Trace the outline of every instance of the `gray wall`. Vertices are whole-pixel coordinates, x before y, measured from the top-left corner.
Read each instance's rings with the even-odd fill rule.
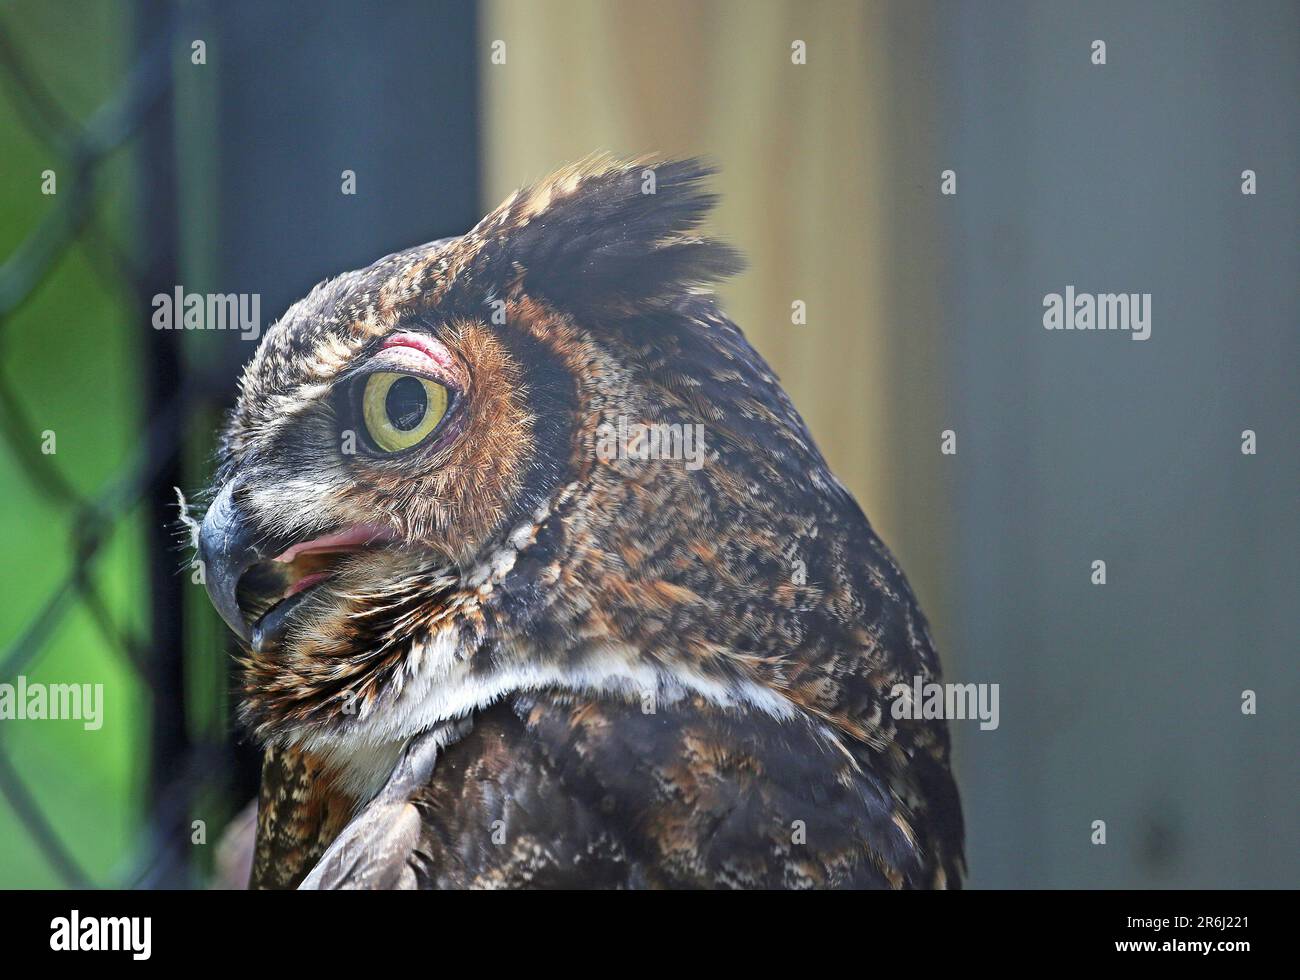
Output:
[[[958,172],[958,195],[939,208],[946,253],[935,261],[944,298],[940,345],[958,451],[949,470],[957,536],[943,590],[954,606],[935,617],[952,679],[1001,684],[1001,727],[992,733],[958,722],[955,737],[969,825],[972,886],[1295,886],[1300,878],[1300,823],[1297,819],[1297,455],[1297,206],[1300,7],[1291,2],[1107,4],[973,3],[938,7],[936,51],[924,53],[940,72],[941,161]],[[1082,292],[1151,292],[1154,328],[1144,343],[1122,334],[1048,332],[1042,327],[1042,299],[1071,283]],[[1107,561],[1108,585],[1089,584],[1092,560]],[[1240,172],[1257,171],[1258,195],[1242,196]],[[1241,455],[1240,432],[1258,433],[1258,455]],[[1259,715],[1241,713],[1242,690],[1258,692]],[[1107,65],[1089,63],[1093,38],[1107,43]],[[1089,843],[1095,819],[1107,821],[1108,844]]]

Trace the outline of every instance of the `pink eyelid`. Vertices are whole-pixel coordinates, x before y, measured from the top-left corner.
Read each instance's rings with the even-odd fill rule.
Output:
[[[455,372],[456,364],[447,348],[435,339],[426,335],[409,333],[398,333],[386,338],[380,349],[403,347],[417,351],[429,358],[446,371]]]

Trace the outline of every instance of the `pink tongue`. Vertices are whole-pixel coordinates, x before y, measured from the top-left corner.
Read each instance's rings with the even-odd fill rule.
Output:
[[[331,577],[332,572],[320,572],[305,576],[294,583],[285,593],[281,600],[287,599]]]
[[[384,540],[390,536],[385,530],[378,527],[366,525],[358,525],[345,531],[302,542],[296,543],[273,560],[284,563],[291,562],[300,554],[353,548]]]

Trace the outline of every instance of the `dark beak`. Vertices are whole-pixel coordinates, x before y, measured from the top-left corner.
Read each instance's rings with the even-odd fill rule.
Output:
[[[234,483],[233,479],[222,490],[207,512],[201,526],[199,541],[199,556],[203,564],[207,591],[214,606],[228,626],[246,643],[252,643],[252,626],[239,601],[239,585],[246,572],[254,565],[272,559],[284,546],[257,531],[241,511],[234,498]]]

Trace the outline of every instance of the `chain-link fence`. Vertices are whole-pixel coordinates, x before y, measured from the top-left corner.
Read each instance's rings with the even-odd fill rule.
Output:
[[[39,185],[51,204],[0,267],[0,342],[5,369],[0,371],[0,431],[15,474],[61,516],[68,530],[66,571],[0,655],[0,681],[15,684],[47,656],[67,619],[84,612],[94,624],[103,651],[116,659],[124,677],[111,702],[143,708],[126,750],[136,772],[138,805],[132,843],[107,871],[92,872],[56,825],[49,801],[62,797],[38,789],[46,771],[22,773],[6,743],[10,728],[0,725],[0,795],[59,883],[71,886],[184,885],[196,881],[193,847],[221,829],[193,819],[195,800],[223,785],[231,764],[220,711],[187,712],[195,691],[185,669],[185,559],[177,543],[174,485],[182,484],[182,454],[190,422],[205,411],[193,394],[210,387],[190,377],[174,335],[148,330],[147,298],[177,281],[177,231],[172,127],[176,8],[167,3],[139,3],[132,9],[135,36],[127,40],[130,61],[119,83],[87,118],[76,119],[28,57],[12,10],[0,22],[0,85],[23,131],[7,138],[31,137],[48,161]],[[89,493],[70,478],[56,448],[58,435],[31,411],[22,360],[12,353],[22,332],[43,331],[51,344],[60,341],[58,330],[27,312],[58,266],[74,252],[83,257],[136,335],[139,422],[115,474]],[[109,160],[128,155],[136,193],[134,212],[146,216],[132,226],[129,245],[106,217],[102,178]],[[107,589],[97,565],[114,534],[141,536],[142,572],[130,586],[136,602],[122,602],[122,582]],[[58,523],[41,523],[47,554],[57,546]],[[94,391],[85,393],[83,412],[95,412]],[[68,351],[68,357],[95,357],[85,348]],[[20,575],[17,558],[7,575]],[[196,726],[195,714],[209,718]]]
[[[312,3],[276,5],[142,0],[48,4],[18,1],[0,9],[0,241],[0,497],[0,531],[8,557],[0,616],[0,684],[104,680],[107,723],[94,735],[67,721],[0,726],[0,885],[184,886],[210,881],[226,818],[256,792],[257,755],[230,723],[230,637],[209,606],[178,518],[176,487],[191,492],[207,481],[212,439],[253,343],[232,331],[153,330],[151,305],[178,290],[256,296],[271,317],[328,274],[362,265],[396,246],[462,232],[479,214],[475,7],[468,5]],[[408,104],[411,92],[430,92],[426,119],[390,110]],[[363,193],[340,194],[341,171],[361,173]]]

